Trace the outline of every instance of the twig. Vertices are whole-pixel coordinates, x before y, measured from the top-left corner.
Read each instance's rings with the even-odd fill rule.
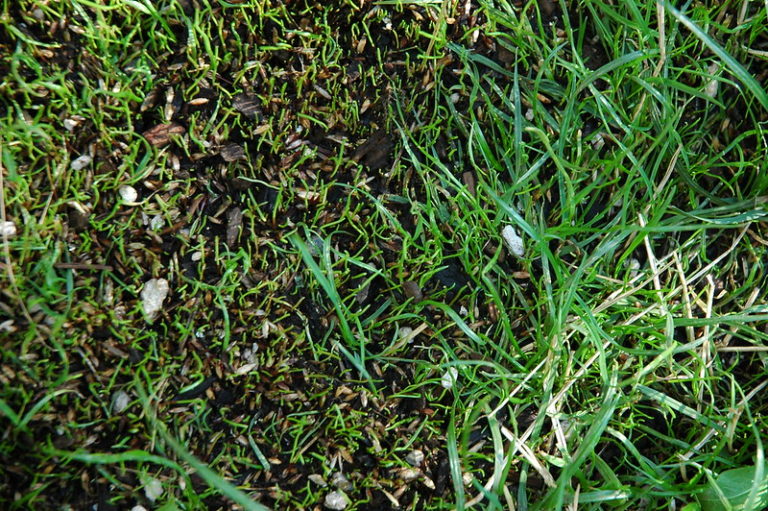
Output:
[[[80,269],[84,270],[105,271],[112,271],[113,267],[109,265],[100,264],[80,263],[74,263],[60,262],[58,263],[54,263],[54,268],[67,269]]]

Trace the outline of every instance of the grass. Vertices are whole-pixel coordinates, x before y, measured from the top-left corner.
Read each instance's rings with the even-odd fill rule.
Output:
[[[0,21],[1,219],[4,226],[0,294],[0,452],[3,507],[25,508],[282,509],[321,509],[332,491],[344,492],[350,509],[760,509],[767,504],[763,443],[766,424],[766,164],[766,7],[752,2],[668,3],[583,0],[568,2],[345,2],[321,7],[300,2],[48,2],[3,2]],[[171,290],[157,318],[143,315],[140,290],[151,278],[166,278]],[[515,258],[500,234],[509,225],[525,240],[525,254]],[[137,191],[136,203],[119,198],[127,185]],[[174,134],[160,141],[158,126],[173,124]]]

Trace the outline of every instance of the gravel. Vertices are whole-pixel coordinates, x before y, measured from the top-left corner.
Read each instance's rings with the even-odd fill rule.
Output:
[[[524,243],[521,237],[520,237],[512,226],[508,225],[502,229],[501,234],[506,246],[514,257],[522,258],[525,254]]]
[[[406,462],[415,467],[420,466],[423,462],[425,457],[424,453],[420,450],[412,450],[405,458]]]
[[[342,510],[346,508],[349,503],[349,499],[347,497],[343,492],[339,491],[335,491],[330,493],[325,497],[324,506],[329,509],[334,510]]]
[[[458,369],[455,367],[450,367],[444,374],[441,379],[441,384],[445,389],[451,389],[458,378]]]
[[[163,303],[169,292],[169,284],[166,279],[161,278],[157,279],[151,279],[146,282],[141,292],[142,305],[144,312],[151,322],[157,314],[162,308]]]
[[[131,186],[127,185],[123,185],[119,187],[118,192],[123,201],[126,203],[132,204],[135,203],[138,197],[138,193],[136,189]]]

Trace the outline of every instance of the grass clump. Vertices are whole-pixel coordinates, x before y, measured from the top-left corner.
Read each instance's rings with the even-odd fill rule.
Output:
[[[765,10],[751,3],[684,6],[630,1],[622,9],[601,0],[562,2],[384,2],[322,6],[308,3],[189,1],[55,4],[29,0],[2,6],[2,263],[0,411],[3,502],[9,509],[150,506],[164,509],[321,508],[343,499],[347,509],[516,509],[759,508],[764,505],[765,356],[766,123]],[[146,315],[142,300],[148,283],[162,280],[170,291],[157,315]],[[522,252],[510,249],[502,234],[511,228],[523,242]]]

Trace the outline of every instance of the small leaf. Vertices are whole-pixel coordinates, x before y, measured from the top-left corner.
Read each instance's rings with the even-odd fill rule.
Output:
[[[251,94],[242,93],[237,95],[233,98],[233,107],[238,111],[250,119],[261,120],[262,114],[260,106],[261,102],[258,96]]]
[[[768,478],[763,470],[759,475],[756,466],[748,466],[722,472],[717,478],[707,489],[698,496],[702,511],[720,511],[728,509],[749,511],[765,509],[768,504]],[[753,503],[748,510],[745,506],[754,486],[758,486]],[[761,481],[756,481],[756,476],[761,477]],[[723,497],[728,505],[723,502]]]
[[[221,155],[225,162],[233,162],[241,159],[245,159],[246,155],[243,148],[237,144],[228,144],[221,149]]]

